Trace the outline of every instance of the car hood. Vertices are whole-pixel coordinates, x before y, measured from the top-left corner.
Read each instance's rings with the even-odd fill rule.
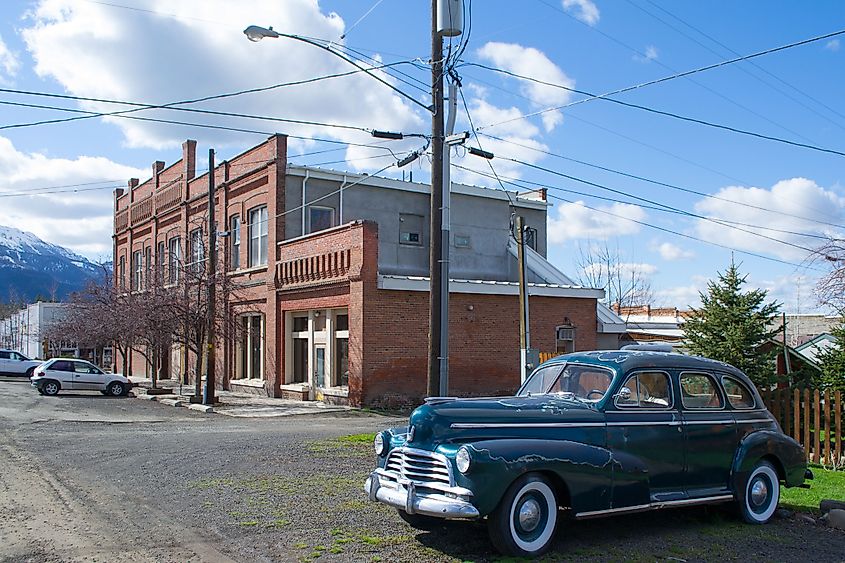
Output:
[[[477,436],[488,428],[492,431],[501,433],[502,429],[513,429],[526,424],[537,425],[563,423],[594,422],[603,421],[603,416],[593,408],[592,404],[556,395],[536,395],[525,397],[500,397],[473,399],[433,399],[416,409],[410,417],[410,425],[414,427],[413,442],[437,444],[466,437],[468,433]]]

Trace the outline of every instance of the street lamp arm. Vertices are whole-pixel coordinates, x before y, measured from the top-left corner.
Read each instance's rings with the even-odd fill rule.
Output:
[[[374,73],[366,67],[361,65],[352,59],[347,57],[339,52],[317,41],[298,35],[278,32],[272,29],[272,27],[266,28],[254,25],[250,25],[244,31],[244,33],[250,41],[256,42],[266,38],[274,38],[283,37],[292,39],[312,45],[330,53],[335,56],[345,61],[383,84],[404,98],[423,108],[431,114],[433,108],[424,104],[419,101],[388,82]]]

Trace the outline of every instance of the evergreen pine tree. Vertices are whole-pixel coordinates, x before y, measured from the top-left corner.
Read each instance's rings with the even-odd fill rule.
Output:
[[[688,348],[692,353],[728,363],[745,372],[758,387],[765,388],[775,382],[774,349],[766,353],[761,346],[780,331],[776,328],[771,328],[781,305],[775,302],[764,303],[768,291],[758,289],[742,293],[747,276],[740,275],[737,265],[732,262],[725,274],[719,273],[717,281],[709,281],[707,293],[700,293],[702,305],[700,309],[694,309],[683,325]]]
[[[831,333],[836,339],[832,346],[822,351],[818,354],[818,362],[822,370],[821,381],[821,387],[845,391],[845,323],[831,330]]]

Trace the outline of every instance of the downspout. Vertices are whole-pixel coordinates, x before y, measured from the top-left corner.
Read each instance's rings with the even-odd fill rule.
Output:
[[[306,169],[304,178],[302,182],[301,199],[301,234],[303,237],[306,233],[306,188],[307,182],[310,176],[310,170]]]
[[[343,190],[347,183],[347,174],[343,174],[343,181],[339,189],[339,216],[338,225],[342,225],[344,223],[343,218]]]

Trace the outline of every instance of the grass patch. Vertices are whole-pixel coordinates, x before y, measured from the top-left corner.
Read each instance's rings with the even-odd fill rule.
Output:
[[[253,527],[258,526],[259,522],[257,521],[243,521],[238,523],[239,526],[248,527]]]
[[[807,483],[811,484],[809,489],[799,488],[782,488],[780,503],[782,507],[798,511],[815,513],[819,513],[819,502],[824,499],[832,499],[841,500],[845,499],[845,472],[839,471],[834,471],[815,466],[811,468],[815,478]]]
[[[326,455],[336,457],[357,457],[366,455],[372,453],[372,446],[375,434],[373,433],[362,433],[360,434],[352,434],[329,439],[312,442],[307,445],[307,450],[311,453]]]

